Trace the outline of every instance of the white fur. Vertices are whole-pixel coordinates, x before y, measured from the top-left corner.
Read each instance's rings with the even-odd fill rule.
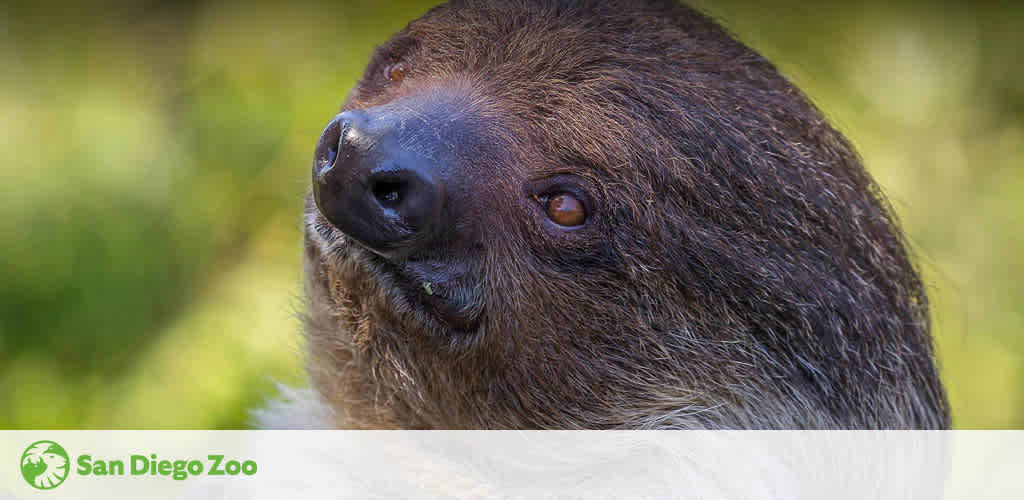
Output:
[[[269,402],[266,407],[251,412],[254,427],[262,429],[297,430],[322,429],[331,429],[336,427],[334,423],[334,412],[327,404],[322,401],[316,392],[308,388],[293,388],[279,384],[280,397]]]

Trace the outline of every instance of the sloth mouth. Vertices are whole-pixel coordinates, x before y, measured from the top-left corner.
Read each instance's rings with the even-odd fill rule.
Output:
[[[432,261],[409,260],[402,262],[394,262],[368,251],[370,258],[378,269],[390,277],[408,303],[414,307],[428,314],[450,330],[461,333],[470,333],[476,331],[479,326],[481,314],[465,296],[455,282],[453,274],[462,274],[454,271],[451,267]]]
[[[438,261],[409,259],[402,261],[392,261],[364,247],[335,228],[317,212],[313,212],[316,216],[308,223],[318,237],[318,244],[325,249],[341,250],[344,256],[370,266],[372,279],[389,281],[410,306],[436,321],[440,325],[456,333],[470,334],[479,328],[483,311],[479,304],[461,283],[466,283],[469,274],[462,266],[455,264],[444,264]],[[342,250],[357,247],[360,251],[355,254]]]

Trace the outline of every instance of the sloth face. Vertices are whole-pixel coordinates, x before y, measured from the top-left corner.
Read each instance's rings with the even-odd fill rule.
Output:
[[[437,7],[379,47],[340,113],[328,122],[315,148],[305,234],[311,302],[307,331],[312,354],[332,368],[313,373],[323,393],[347,394],[346,406],[413,415],[422,426],[446,427],[667,425],[711,427],[875,425],[889,418],[901,425],[941,426],[947,416],[931,353],[925,295],[886,205],[849,144],[773,66],[701,15],[672,1],[559,1],[495,2],[468,0]],[[343,372],[342,383],[328,375]]]

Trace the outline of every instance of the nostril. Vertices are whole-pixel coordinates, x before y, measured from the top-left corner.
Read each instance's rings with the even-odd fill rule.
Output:
[[[328,151],[329,155],[325,165],[333,165],[335,160],[337,156],[337,150],[338,148],[336,142],[334,145],[330,146]]]
[[[395,223],[404,231],[423,231],[437,223],[444,203],[444,187],[426,171],[426,167],[411,164],[403,167],[391,166],[386,170],[379,170],[371,175],[366,185],[368,190],[367,197],[384,218]]]
[[[401,204],[408,186],[404,181],[389,179],[380,180],[374,181],[371,187],[372,194],[381,206],[387,208],[394,208]]]
[[[321,173],[329,169],[334,163],[338,155],[339,145],[341,139],[343,127],[342,120],[335,119],[326,127],[318,143],[315,154],[315,172]]]

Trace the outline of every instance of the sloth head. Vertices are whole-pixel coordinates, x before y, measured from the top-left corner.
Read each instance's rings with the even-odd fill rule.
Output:
[[[672,2],[588,1],[459,1],[433,9],[380,46],[342,109],[327,125],[315,149],[305,231],[309,301],[306,328],[314,388],[335,413],[335,425],[354,427],[476,428],[747,427],[947,427],[948,416],[931,349],[926,298],[887,205],[848,143],[772,65],[697,12]]]

